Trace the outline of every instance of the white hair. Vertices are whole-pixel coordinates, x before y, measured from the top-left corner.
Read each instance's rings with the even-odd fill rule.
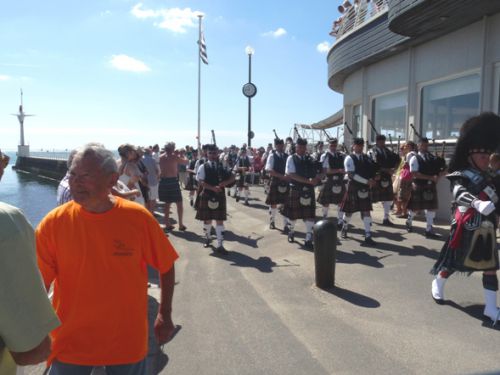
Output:
[[[118,167],[115,158],[114,154],[109,150],[105,148],[103,144],[97,143],[88,143],[78,150],[74,157],[79,157],[81,158],[89,156],[95,157],[99,162],[100,169],[105,173],[109,174],[114,173],[118,173]]]

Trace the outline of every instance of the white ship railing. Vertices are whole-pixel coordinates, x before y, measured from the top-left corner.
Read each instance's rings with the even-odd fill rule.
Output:
[[[345,0],[339,8],[341,15],[338,19],[334,21],[330,35],[336,38],[336,44],[347,35],[365,25],[381,15],[388,11],[388,7],[387,0],[355,0],[351,3],[349,0]]]

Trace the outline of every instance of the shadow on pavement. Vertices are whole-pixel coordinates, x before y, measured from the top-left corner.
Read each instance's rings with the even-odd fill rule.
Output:
[[[254,248],[258,248],[258,246],[257,242],[264,237],[260,236],[256,238],[255,239],[250,236],[242,236],[234,233],[234,232],[226,230],[224,234],[224,240],[226,241],[237,242],[246,246],[252,247]],[[253,236],[256,233],[252,233]]]
[[[243,267],[254,268],[264,273],[269,273],[273,272],[273,268],[278,266],[271,258],[266,256],[255,259],[251,257],[236,251],[229,251],[228,255],[224,256],[218,255],[216,252],[209,255],[231,262],[230,265],[234,266]]]
[[[378,268],[382,268],[385,266],[379,261],[382,259],[391,256],[391,253],[383,256],[377,256],[371,255],[363,251],[359,251],[353,250],[352,253],[347,252],[337,249],[336,258],[336,262],[346,264],[362,264],[371,267]]]
[[[374,299],[356,292],[345,289],[338,287],[334,287],[329,289],[323,289],[327,292],[355,305],[362,307],[369,308],[376,308],[380,307],[380,303]]]
[[[175,230],[177,231],[169,231],[168,234],[172,236],[176,237],[192,242],[204,243],[204,240],[201,235],[198,234],[194,232],[186,230],[187,231],[181,231]]]
[[[483,327],[495,330],[500,331],[500,323],[497,323],[494,327],[491,320],[483,315],[484,305],[476,304],[471,305],[467,306],[462,306],[454,302],[446,299],[443,305],[452,307],[465,313],[472,317],[482,321],[482,325]]]

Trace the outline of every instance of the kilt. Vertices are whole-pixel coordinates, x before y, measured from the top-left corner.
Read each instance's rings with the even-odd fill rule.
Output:
[[[316,215],[315,210],[316,210],[314,186],[309,185],[295,185],[290,187],[288,195],[286,199],[281,213],[290,220],[303,219],[310,219],[314,220]],[[302,203],[308,203],[307,205],[303,205]]]
[[[196,208],[197,212],[195,218],[198,220],[206,221],[207,220],[216,220],[225,221],[227,218],[226,199],[225,192],[224,188],[220,193],[216,193],[212,191],[205,190],[198,195],[197,201],[198,203]],[[218,206],[215,208],[210,208],[214,205]]]
[[[377,183],[371,190],[371,197],[372,203],[390,201],[394,201],[394,194],[391,176],[386,174],[381,174],[380,179]]]
[[[184,189],[188,191],[196,191],[197,189],[197,182],[194,177],[194,174],[190,173],[189,172],[187,179],[186,178],[186,183]]]
[[[245,174],[239,174],[236,183],[238,188],[248,187],[247,181],[250,176],[249,174],[247,178],[247,175]]]
[[[361,212],[372,211],[372,206],[370,194],[370,190],[368,186],[357,182],[353,180],[349,180],[343,199],[339,206],[341,210],[347,213]]]
[[[268,205],[284,204],[288,196],[289,192],[289,184],[283,181],[283,183],[279,183],[282,181],[276,178],[272,178],[269,187],[269,192],[267,195],[265,203]],[[280,185],[284,188],[287,190],[283,193],[279,193],[278,189]]]
[[[413,211],[418,211],[427,209],[434,210],[438,208],[438,203],[436,185],[434,182],[428,181],[424,184],[412,182],[412,187],[411,196],[407,207]]]
[[[406,202],[410,199],[412,191],[412,181],[410,180],[401,180],[400,183],[399,191],[398,192],[397,197],[399,201]]]
[[[317,202],[324,206],[330,204],[339,204],[342,200],[344,196],[346,188],[343,179],[343,175],[337,175],[333,176],[329,176],[324,184],[320,190],[318,197]]]
[[[481,216],[476,212],[473,217],[466,222],[469,222],[460,227],[457,224],[457,212],[455,212],[455,218],[452,223],[449,237],[442,248],[438,259],[430,272],[435,275],[442,271],[446,271],[452,273],[456,271],[460,272],[489,271],[499,270],[499,263],[498,252],[496,248],[495,233],[496,231],[495,224],[491,221],[483,219],[478,228],[472,230],[470,223],[478,222],[475,216]],[[454,249],[451,244],[457,235],[460,239]],[[479,236],[474,233],[477,231],[482,233]],[[485,236],[490,237],[490,241],[484,239]],[[461,230],[463,233],[457,233]]]
[[[170,177],[166,178],[161,178],[159,184],[159,200],[168,203],[178,202],[182,201],[182,197],[179,182],[176,177]]]

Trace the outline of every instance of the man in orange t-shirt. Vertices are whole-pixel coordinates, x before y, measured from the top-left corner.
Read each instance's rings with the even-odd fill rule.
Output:
[[[47,289],[54,283],[53,305],[62,323],[60,327],[52,332],[53,345],[49,362],[50,366],[49,375],[90,374],[94,366],[105,366],[112,374],[145,374],[145,358],[147,354],[147,264],[155,268],[160,272],[161,300],[155,324],[155,332],[159,345],[167,342],[175,331],[171,316],[171,308],[175,277],[174,263],[178,255],[154,218],[144,207],[111,195],[111,189],[118,178],[116,163],[112,153],[99,145],[87,145],[75,155],[70,171],[69,184],[74,200],[52,210],[42,221],[36,230],[38,263]]]

